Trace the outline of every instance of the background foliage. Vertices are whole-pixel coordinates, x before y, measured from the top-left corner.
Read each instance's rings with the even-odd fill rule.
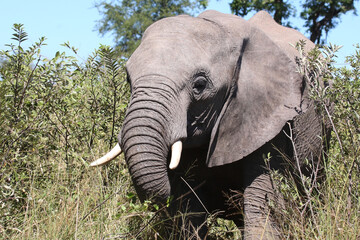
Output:
[[[22,25],[14,24],[14,44],[7,45],[9,49],[0,52],[3,60],[0,70],[0,164],[0,217],[0,229],[1,235],[6,236],[27,231],[33,232],[33,225],[26,225],[37,221],[36,217],[49,216],[41,221],[58,222],[59,219],[51,219],[72,200],[80,201],[78,193],[80,183],[91,176],[88,167],[88,162],[93,159],[94,154],[99,155],[98,149],[105,151],[116,142],[116,135],[123,118],[129,97],[129,89],[123,68],[123,61],[116,58],[112,49],[106,46],[102,46],[82,65],[78,64],[76,58],[57,51],[55,58],[49,60],[41,56],[41,48],[44,44],[44,37],[27,49],[23,49],[22,45],[27,39],[27,35]],[[113,168],[102,181],[98,180],[97,185],[106,185],[108,181],[113,181],[120,173]],[[39,235],[48,239],[64,239],[59,236],[51,238],[43,232]],[[50,203],[44,207],[43,203]],[[39,227],[38,231],[45,231]]]
[[[124,63],[109,46],[101,46],[83,63],[79,63],[76,58],[59,51],[53,59],[42,58],[41,48],[45,43],[45,37],[27,48],[23,48],[27,35],[22,24],[15,24],[13,43],[0,53],[0,238],[7,239],[99,239],[103,238],[144,239],[161,239],[161,227],[163,223],[157,216],[157,208],[150,210],[149,203],[140,204],[136,197],[122,157],[106,167],[89,169],[89,163],[112,147],[124,116],[129,97],[129,88],[125,80]],[[333,111],[324,113],[324,118],[331,119],[333,131],[330,148],[324,170],[326,177],[324,182],[318,184],[305,177],[302,181],[306,194],[300,194],[299,189],[290,176],[273,174],[287,200],[286,211],[276,212],[287,239],[360,239],[360,153],[360,78],[360,48],[346,59],[351,67],[338,69],[331,65],[335,47],[323,49],[324,58],[319,58],[318,54],[302,55],[300,70],[311,72],[314,81],[320,77],[333,81],[332,89],[315,87],[314,96],[320,104],[330,100],[335,103]],[[211,226],[209,236],[218,239],[240,239],[240,233],[231,222],[220,220],[214,221],[210,219]],[[65,42],[64,47],[72,49],[75,55],[77,50]]]

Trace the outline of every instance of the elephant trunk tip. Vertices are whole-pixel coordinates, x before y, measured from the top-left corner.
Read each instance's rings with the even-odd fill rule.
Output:
[[[146,200],[150,200],[152,203],[161,204],[166,204],[169,197],[170,197],[171,193],[171,188],[169,182],[164,185],[160,183],[153,188],[149,188],[135,184],[134,186],[140,201],[143,202]],[[162,187],[158,188],[161,184]]]

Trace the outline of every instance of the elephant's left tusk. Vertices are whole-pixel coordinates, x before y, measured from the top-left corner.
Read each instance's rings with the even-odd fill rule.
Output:
[[[90,164],[91,167],[98,166],[102,165],[112,160],[116,157],[121,154],[122,151],[119,145],[120,144],[116,144],[116,145],[112,150],[102,157],[98,159]]]
[[[182,149],[182,142],[180,141],[178,141],[174,143],[171,148],[171,160],[169,166],[170,169],[175,169],[178,165],[180,161]]]

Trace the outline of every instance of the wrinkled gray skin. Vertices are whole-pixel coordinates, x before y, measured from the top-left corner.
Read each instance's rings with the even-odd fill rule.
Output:
[[[307,49],[314,48],[313,44],[297,31],[277,25],[267,13],[261,12],[248,21],[232,15],[222,14],[215,11],[207,11],[196,17],[180,16],[163,19],[150,26],[146,31],[140,45],[130,58],[127,64],[128,78],[132,88],[131,100],[119,139],[120,145],[124,152],[131,176],[140,199],[151,199],[160,203],[165,202],[170,195],[177,197],[189,190],[180,179],[181,175],[194,188],[209,212],[221,211],[221,216],[234,220],[239,227],[244,228],[245,239],[271,239],[280,237],[270,212],[269,201],[281,202],[281,196],[276,196],[268,171],[264,165],[264,157],[270,152],[272,157],[269,163],[271,169],[283,169],[283,158],[278,151],[294,159],[293,145],[283,132],[290,133],[289,125],[294,136],[298,157],[318,158],[320,152],[322,127],[320,120],[306,96],[307,88],[303,78],[296,71],[295,59],[297,52],[291,45],[302,39],[307,41]],[[184,144],[180,165],[176,170],[168,170],[171,144],[179,140]],[[191,193],[185,197],[188,202],[187,211],[194,212],[206,212]],[[241,210],[230,207],[227,202],[232,189],[243,194],[237,203]],[[205,218],[207,214],[201,214],[197,217],[189,218],[193,225],[199,225]]]

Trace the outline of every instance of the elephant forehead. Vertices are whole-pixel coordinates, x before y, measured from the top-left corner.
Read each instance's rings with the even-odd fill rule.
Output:
[[[170,36],[176,36],[184,38],[193,39],[200,41],[205,40],[208,42],[214,41],[218,41],[224,37],[224,33],[219,26],[210,21],[201,18],[197,18],[184,15],[172,17],[165,18],[154,23],[150,26],[148,28],[145,32],[142,40],[145,41],[149,38],[162,38],[166,39]]]
[[[231,53],[226,34],[216,25],[206,20],[184,16],[169,18],[160,21],[152,25],[146,32],[140,45],[130,58],[127,64],[127,68],[133,81],[145,75],[157,74],[167,76],[168,78],[187,77],[193,73],[194,69],[202,68],[207,69],[213,66],[215,62],[220,62],[222,58],[226,58]]]
[[[128,71],[133,74],[132,70],[138,73],[146,71],[150,71],[153,73],[157,71],[165,71],[165,73],[170,73],[167,71],[180,71],[182,72],[187,69],[191,69],[190,65],[195,63],[200,64],[198,63],[206,64],[207,57],[208,53],[200,46],[193,41],[168,36],[166,40],[162,39],[155,39],[153,38],[143,42],[133,54],[130,58],[127,64]]]

